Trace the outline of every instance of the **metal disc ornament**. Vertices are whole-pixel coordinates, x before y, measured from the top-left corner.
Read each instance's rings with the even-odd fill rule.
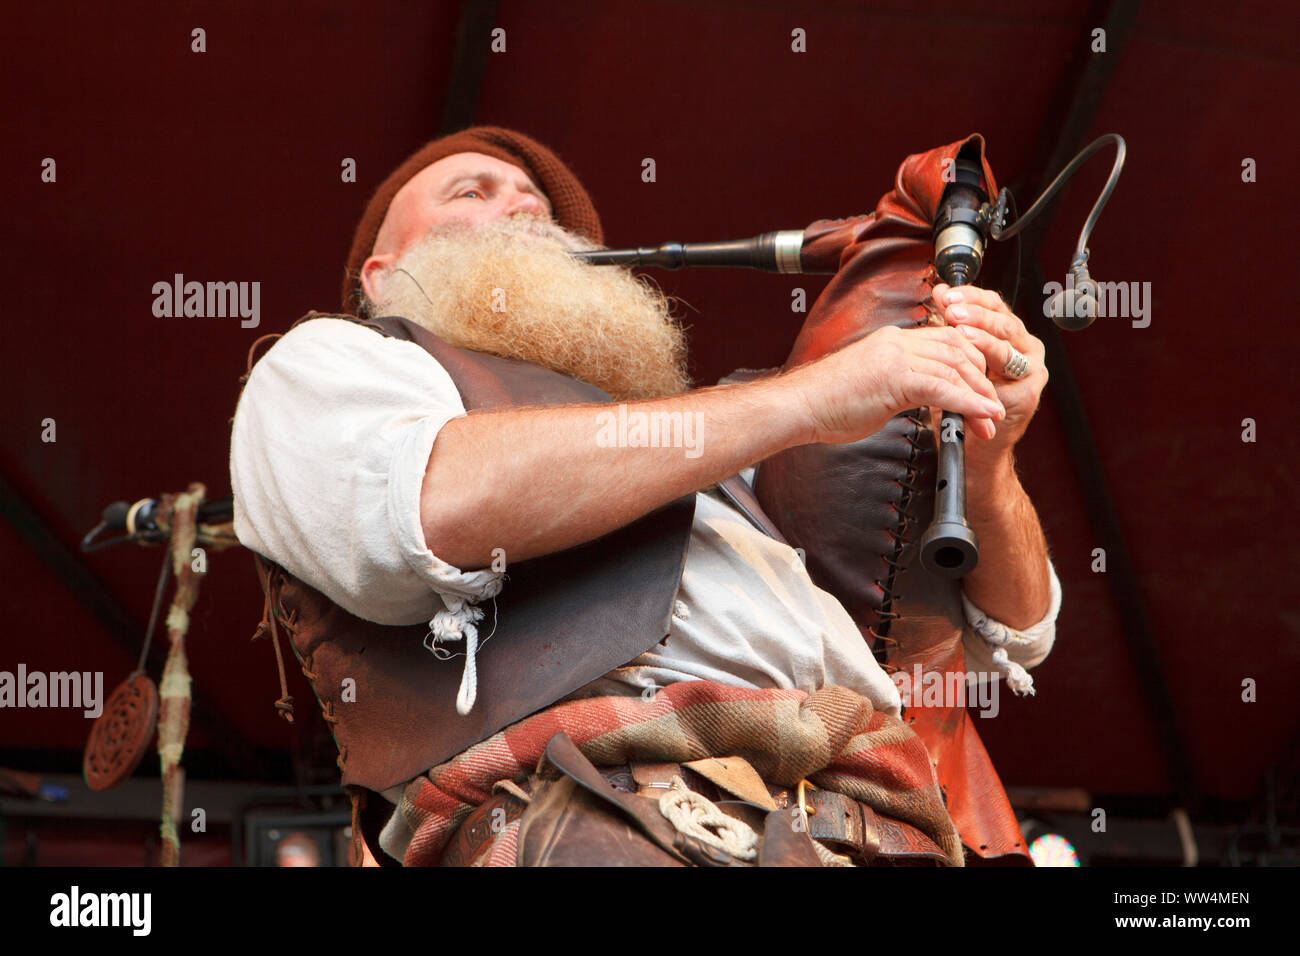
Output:
[[[138,766],[152,742],[159,706],[158,691],[153,681],[144,673],[138,673],[119,684],[105,704],[104,711],[92,727],[84,755],[83,771],[87,785],[93,790],[105,790],[114,787],[130,776]]]

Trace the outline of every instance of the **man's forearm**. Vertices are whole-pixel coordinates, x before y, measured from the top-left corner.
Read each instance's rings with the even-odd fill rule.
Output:
[[[691,447],[651,447],[609,430],[611,415],[622,425],[619,406],[609,404],[506,409],[472,414],[446,423],[437,436],[426,469],[420,499],[420,518],[427,546],[439,558],[463,569],[487,567],[500,549],[508,563],[557,552],[599,537],[682,495],[702,489],[786,448],[813,441],[850,442],[877,432],[898,410],[936,404],[968,416],[973,427],[992,432],[992,420],[1006,414],[981,370],[982,354],[954,328],[924,328],[906,331],[888,325],[824,357],[771,378],[739,385],[705,389],[667,398],[628,403],[627,416],[679,416],[695,430]]]
[[[963,580],[963,588],[968,599],[992,618],[1012,628],[1028,628],[1042,620],[1050,606],[1051,596],[1046,543],[1036,511],[1015,474],[1013,461],[1009,453],[994,464],[967,470],[967,518],[979,539],[980,559],[975,570]]]
[[[511,563],[585,543],[622,526],[676,498],[709,486],[768,456],[809,439],[808,424],[788,390],[773,380],[705,389],[667,398],[626,403],[628,414],[653,413],[691,416],[693,447],[601,447],[602,413],[618,415],[618,405],[588,405],[509,409],[471,414],[448,422],[439,433],[429,460],[421,502],[421,520],[430,550],[446,562],[464,569],[489,566],[498,547]]]

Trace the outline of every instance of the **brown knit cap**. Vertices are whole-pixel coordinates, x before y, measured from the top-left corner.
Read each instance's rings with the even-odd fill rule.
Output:
[[[519,167],[529,174],[551,202],[554,219],[562,226],[603,245],[601,224],[591,199],[579,181],[557,155],[531,138],[515,131],[493,126],[476,126],[431,141],[403,162],[378,188],[370,200],[358,225],[348,259],[342,292],[344,312],[351,312],[357,307],[361,295],[360,272],[373,247],[394,196],[407,182],[429,165],[448,156],[464,152],[482,153]]]

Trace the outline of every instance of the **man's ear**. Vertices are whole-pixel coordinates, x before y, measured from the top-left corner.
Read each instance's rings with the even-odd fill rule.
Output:
[[[380,255],[371,255],[364,263],[361,270],[361,284],[366,296],[372,301],[378,301],[383,294],[386,272],[398,256],[394,253],[388,253]]]

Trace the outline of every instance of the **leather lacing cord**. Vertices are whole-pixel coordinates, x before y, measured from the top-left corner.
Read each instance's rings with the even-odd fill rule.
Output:
[[[271,340],[277,340],[282,337],[283,333],[268,333],[257,338],[251,345],[247,354],[246,373],[239,378],[241,385],[246,384],[256,359],[257,352],[264,342]]]
[[[288,333],[268,333],[259,337],[251,344],[247,354],[246,372],[238,378],[241,386],[246,384],[254,364],[257,360],[258,351],[265,342],[278,340]],[[352,317],[344,314],[334,313],[323,313],[312,310],[294,322],[290,329],[296,328],[301,323],[317,318],[346,318],[356,320]],[[357,323],[382,331],[378,326],[365,322]]]
[[[264,342],[281,338],[283,333],[268,333],[255,340],[250,347],[247,356],[246,372],[238,378],[241,395],[243,389],[251,375],[252,367],[256,360],[257,351]],[[233,415],[228,421],[229,425],[233,426],[235,419]]]
[[[281,590],[283,583],[283,570],[255,553],[255,561],[265,594],[263,616],[253,636],[252,641],[269,638],[274,649],[281,695],[274,705],[278,713],[289,723],[293,723],[293,698],[288,692],[283,656],[279,643],[279,625],[283,626],[291,643],[297,631],[297,609],[286,614],[281,603]],[[364,854],[360,816],[366,805],[365,788],[348,787],[351,809],[351,838],[349,846],[349,864],[356,867],[363,866]],[[313,669],[312,656],[308,654],[299,659],[303,674],[311,681],[314,693],[317,674]],[[331,734],[339,719],[334,713],[333,701],[320,701],[323,718],[331,725]],[[346,747],[340,746],[337,764],[341,772],[346,772]]]
[[[915,483],[917,472],[916,460],[921,447],[918,439],[922,430],[927,427],[928,407],[922,407],[904,413],[904,417],[914,428],[903,436],[910,446],[904,480],[893,479],[903,491],[899,505],[890,502],[890,506],[899,517],[895,529],[885,529],[894,543],[892,554],[883,558],[889,570],[884,583],[877,579],[873,582],[883,591],[881,607],[878,612],[879,626],[867,629],[879,644],[895,647],[900,643],[889,637],[892,622],[902,616],[894,610],[895,605],[901,604],[903,596],[895,591],[902,551],[911,540],[908,536],[909,524],[916,516],[911,506],[919,491]],[[888,661],[889,650],[880,647],[877,658],[885,671],[892,675],[900,669]],[[940,280],[937,271],[931,262],[923,279],[931,289]],[[919,306],[926,309],[927,320],[932,314],[922,301]],[[919,327],[929,322],[918,322]]]
[[[916,462],[921,447],[917,437],[925,424],[919,416],[923,408],[904,413],[904,417],[914,427],[903,436],[910,446],[903,480],[895,480],[902,490],[902,496],[898,505],[890,501],[889,505],[898,516],[895,526],[885,530],[893,542],[892,552],[882,558],[889,570],[884,581],[875,578],[874,583],[883,590],[881,608],[877,612],[878,626],[869,628],[873,638],[884,645],[897,646],[898,642],[889,637],[892,622],[903,615],[894,608],[902,602],[902,596],[896,589],[902,551],[910,542],[909,527],[915,516],[911,506],[918,490],[914,482],[917,472]],[[888,651],[883,651],[881,663],[886,672],[892,674],[899,669],[887,661]]]
[[[282,697],[274,703],[276,710],[292,724],[294,700],[288,692],[282,654],[279,647],[277,622],[283,628],[291,643],[297,632],[298,620],[297,608],[287,613],[283,608],[281,598],[284,576],[283,570],[276,565],[266,562],[270,567],[265,571],[266,581],[265,588],[267,596],[263,620],[254,636],[254,640],[270,635],[275,651]],[[330,699],[322,699],[316,685],[318,674],[314,669],[313,654],[307,653],[299,656],[300,667],[303,674],[311,683],[325,721],[329,724],[339,750],[337,761],[340,771],[346,771],[347,747],[339,744],[333,728],[342,720],[335,714],[335,702]],[[259,566],[264,560],[257,555]]]
[[[288,692],[283,656],[279,641],[279,633],[277,625],[277,608],[273,606],[272,592],[275,592],[276,599],[274,603],[278,604],[279,590],[275,585],[274,578],[277,570],[272,567],[265,570],[264,595],[265,593],[263,616],[251,640],[256,641],[269,637],[274,650],[281,693],[280,697],[274,704],[276,711],[289,723],[293,723],[293,698]],[[255,556],[261,572],[263,562],[260,556]],[[290,623],[286,620],[286,631]]]
[[[349,786],[348,789],[351,806],[351,839],[349,845],[349,865],[353,867],[360,867],[364,865],[364,843],[361,825],[361,812],[365,809],[367,801],[365,788]]]

